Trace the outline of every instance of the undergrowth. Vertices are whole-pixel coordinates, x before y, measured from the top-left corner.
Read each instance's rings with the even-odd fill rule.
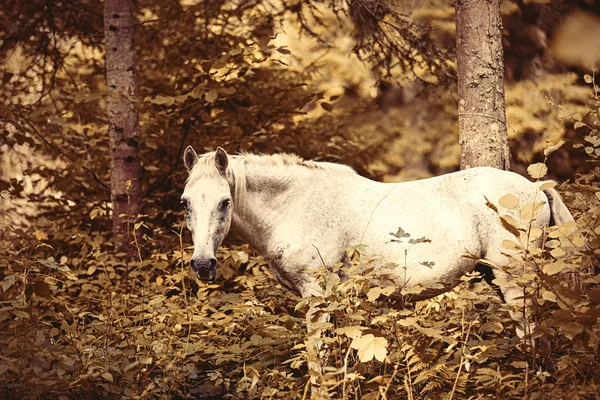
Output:
[[[399,299],[390,287],[370,287],[371,260],[355,256],[351,264],[335,266],[351,278],[343,280],[325,274],[323,298],[300,299],[275,281],[264,259],[253,254],[247,246],[233,244],[220,250],[218,280],[209,284],[197,281],[187,266],[191,253],[178,222],[167,232],[144,216],[136,228],[154,231],[142,245],[139,260],[125,264],[113,255],[103,230],[57,229],[45,220],[4,232],[0,240],[6,258],[1,262],[0,355],[0,397],[4,399],[29,398],[84,398],[303,399],[310,395],[305,312],[310,305],[332,316],[321,328],[325,329],[322,383],[333,399],[481,399],[485,398],[576,399],[595,398],[600,391],[600,278],[596,260],[600,243],[600,189],[598,168],[572,182],[559,188],[578,223],[538,232],[529,224],[536,211],[536,204],[524,205],[507,196],[497,209],[499,217],[509,214],[525,216],[505,220],[505,227],[515,233],[515,239],[503,244],[512,260],[511,283],[526,289],[527,318],[537,323],[531,334],[536,346],[525,345],[517,338],[509,312],[509,308],[475,273],[464,277],[464,283],[451,292],[413,305],[403,302],[420,289],[406,289]],[[574,118],[577,128],[587,130],[582,150],[596,163],[600,155],[598,88],[590,76],[596,108],[584,117]],[[107,217],[96,207],[90,205],[90,219]],[[529,169],[534,179],[543,176],[542,164]],[[354,248],[350,255],[360,255],[361,248]],[[530,243],[542,241],[539,248]]]

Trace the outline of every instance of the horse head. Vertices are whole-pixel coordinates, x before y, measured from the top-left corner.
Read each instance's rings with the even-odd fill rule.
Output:
[[[230,184],[227,178],[228,174],[228,154],[220,147],[213,153],[208,153],[199,157],[192,147],[188,146],[184,153],[184,163],[190,174],[181,199],[186,211],[186,223],[192,234],[194,250],[190,263],[191,268],[196,272],[199,279],[204,280],[212,280],[216,273],[216,252],[230,229],[232,217],[232,197]]]

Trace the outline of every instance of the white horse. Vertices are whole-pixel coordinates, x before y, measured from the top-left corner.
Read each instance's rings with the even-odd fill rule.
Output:
[[[438,287],[423,292],[413,299],[420,300],[445,292],[459,284],[463,275],[474,270],[484,259],[492,265],[504,266],[509,263],[502,243],[506,240],[518,241],[501,223],[494,207],[502,196],[513,193],[522,205],[538,202],[538,211],[532,225],[542,229],[574,220],[555,189],[538,191],[536,184],[515,173],[484,167],[470,169],[433,178],[403,183],[379,183],[360,176],[349,167],[331,163],[307,161],[290,154],[264,155],[244,154],[231,157],[222,149],[198,156],[192,147],[187,147],[184,154],[184,162],[190,173],[182,197],[186,210],[187,224],[192,233],[194,245],[191,267],[200,279],[209,280],[215,277],[217,250],[231,227],[258,252],[267,258],[274,273],[280,282],[304,296],[323,295],[313,270],[346,261],[346,249],[357,244],[365,244],[369,254],[381,257],[381,266],[398,265],[385,273],[400,289],[417,285]],[[524,292],[517,287],[499,284],[505,302],[515,306]],[[407,252],[399,239],[403,231],[415,238],[427,238]],[[503,269],[495,268],[491,271],[499,283],[509,281],[507,274]],[[521,325],[516,331],[521,337],[525,327]]]

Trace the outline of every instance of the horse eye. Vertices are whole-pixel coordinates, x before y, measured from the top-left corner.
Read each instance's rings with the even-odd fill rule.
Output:
[[[181,202],[181,203],[186,210],[188,210],[190,206],[189,201],[187,198],[186,199],[182,199]]]
[[[223,199],[219,205],[219,209],[222,210],[226,210],[230,205],[230,201],[229,199],[225,199],[224,201]]]

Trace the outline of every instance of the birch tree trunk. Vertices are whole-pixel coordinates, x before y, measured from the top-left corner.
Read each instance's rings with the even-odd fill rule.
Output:
[[[456,6],[456,37],[458,72],[459,118],[459,138],[461,150],[460,168],[465,169],[478,166],[489,166],[501,169],[509,169],[510,165],[504,94],[504,65],[501,28],[502,24],[500,13],[500,0],[458,0]]]
[[[133,233],[135,220],[141,209],[141,167],[139,155],[139,144],[140,136],[137,112],[133,100],[137,90],[135,67],[134,30],[135,18],[133,0],[104,0],[104,11],[105,53],[108,96],[108,112],[111,166],[111,199],[113,206],[113,235],[116,252],[125,252],[130,259],[136,252]]]

